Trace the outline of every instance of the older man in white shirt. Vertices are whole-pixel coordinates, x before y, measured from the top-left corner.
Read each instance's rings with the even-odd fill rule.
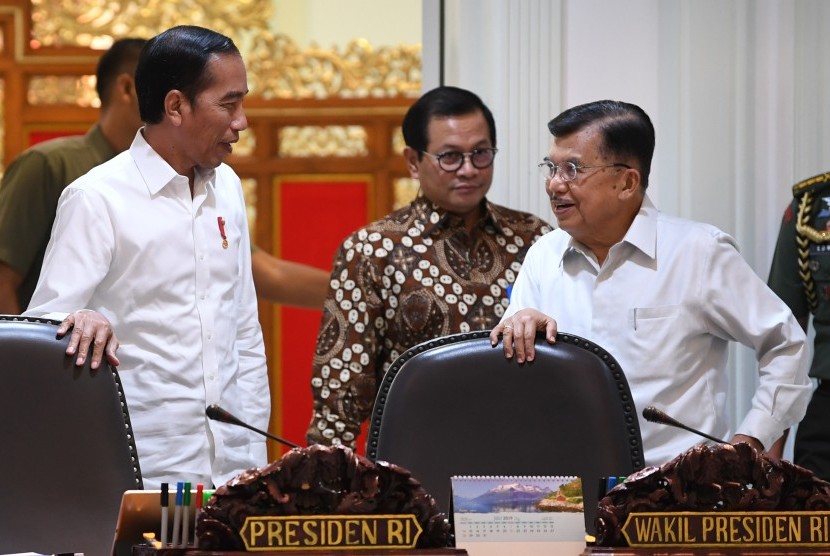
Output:
[[[741,257],[733,239],[713,226],[660,214],[645,192],[654,146],[654,129],[646,113],[635,105],[614,101],[600,101],[571,108],[548,123],[554,137],[549,156],[540,165],[559,227],[531,247],[513,289],[510,306],[490,336],[494,346],[503,335],[505,355],[520,362],[533,360],[536,331],[541,329],[553,343],[557,329],[585,337],[605,347],[621,363],[638,409],[654,404],[691,427],[717,437],[747,442],[759,450],[770,447],[783,432],[802,418],[810,395],[806,337],[787,306],[770,290]],[[726,372],[729,341],[737,341],[756,350],[760,380],[749,410],[734,433],[728,429],[726,401],[730,382]],[[689,432],[641,420],[640,424],[647,465],[662,464],[702,439]]]

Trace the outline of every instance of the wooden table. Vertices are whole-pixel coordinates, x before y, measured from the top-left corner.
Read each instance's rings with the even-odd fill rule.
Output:
[[[147,546],[135,545],[132,550],[132,556],[269,556],[321,556],[325,554],[330,554],[338,556],[467,556],[467,551],[463,549],[451,548],[421,549],[380,549],[336,550],[276,551],[260,552],[218,551],[205,551],[194,549],[171,548],[165,549],[157,549]]]
[[[581,556],[664,556],[668,555],[679,556],[685,555],[694,556],[790,556],[806,554],[817,556],[830,556],[830,544],[826,547],[781,547],[761,548],[757,547],[749,548],[726,547],[722,548],[696,548],[674,547],[652,548],[619,548],[587,547]]]

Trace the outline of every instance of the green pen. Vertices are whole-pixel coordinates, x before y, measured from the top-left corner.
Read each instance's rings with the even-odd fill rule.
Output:
[[[189,521],[189,510],[191,502],[191,483],[186,481],[184,485],[183,502],[182,536],[180,548],[184,548],[188,545]]]

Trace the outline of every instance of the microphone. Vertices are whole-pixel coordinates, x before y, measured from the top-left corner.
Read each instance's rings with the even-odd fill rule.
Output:
[[[205,413],[209,419],[240,426],[248,429],[292,448],[298,448],[298,445],[274,435],[256,428],[242,421],[223,408],[215,404],[207,407]]]
[[[672,426],[686,430],[708,439],[719,443],[728,444],[728,442],[692,428],[680,422],[653,406],[646,406],[642,412],[642,416],[648,421]]]

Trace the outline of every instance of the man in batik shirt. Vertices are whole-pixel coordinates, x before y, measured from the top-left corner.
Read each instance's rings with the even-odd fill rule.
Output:
[[[508,304],[508,295],[529,246],[551,227],[537,216],[492,204],[485,198],[492,181],[497,141],[492,113],[474,93],[454,87],[440,87],[423,95],[407,112],[402,127],[406,146],[404,153],[411,176],[420,181],[420,194],[411,204],[353,233],[344,241],[335,257],[329,293],[324,307],[313,366],[312,388],[315,408],[307,434],[308,443],[341,444],[354,448],[362,424],[369,417],[382,375],[404,351],[420,343],[448,334],[491,329],[499,320]]]

